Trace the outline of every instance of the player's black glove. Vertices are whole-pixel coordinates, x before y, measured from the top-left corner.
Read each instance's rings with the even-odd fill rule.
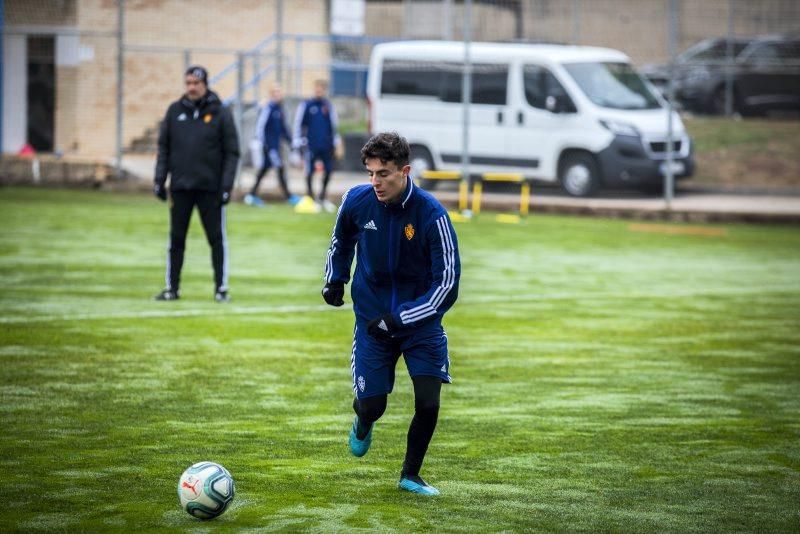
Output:
[[[341,283],[327,283],[322,290],[322,296],[326,303],[332,306],[339,307],[344,304],[343,298],[344,294],[344,285]]]
[[[391,339],[393,335],[397,332],[398,327],[393,318],[392,314],[386,314],[370,321],[367,325],[367,331],[369,335],[377,339],[386,340]]]
[[[153,188],[154,195],[162,201],[167,201],[167,191],[164,185],[156,183]]]
[[[223,206],[229,203],[231,196],[231,192],[229,191],[221,191],[219,195],[219,202],[221,206]]]

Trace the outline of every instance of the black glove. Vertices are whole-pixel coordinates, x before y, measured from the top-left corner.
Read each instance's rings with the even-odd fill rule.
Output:
[[[339,307],[344,304],[343,298],[344,294],[344,285],[341,283],[327,283],[322,290],[322,296],[326,303],[332,306]]]
[[[377,339],[384,340],[389,340],[397,332],[398,327],[393,318],[392,314],[386,314],[370,321],[367,325],[367,330],[369,335]]]
[[[231,192],[229,191],[221,191],[219,195],[219,202],[221,206],[223,206],[229,203],[231,196]]]
[[[163,184],[155,183],[153,189],[154,195],[162,201],[167,201],[167,191]]]

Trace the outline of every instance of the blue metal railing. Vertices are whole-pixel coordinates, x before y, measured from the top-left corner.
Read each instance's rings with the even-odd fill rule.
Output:
[[[385,37],[358,37],[335,35],[307,34],[284,34],[280,35],[273,33],[264,38],[251,49],[241,52],[238,58],[226,66],[218,73],[210,78],[209,84],[217,84],[238,70],[242,59],[252,58],[259,55],[270,45],[279,41],[288,42],[294,42],[295,50],[301,50],[303,42],[327,42],[333,44],[373,45],[393,40]],[[260,70],[244,82],[243,86],[232,95],[222,100],[228,106],[237,100],[237,96],[257,86],[260,81],[268,74],[276,70],[277,66],[273,63]],[[303,70],[313,68],[317,69],[334,67],[338,70],[359,72],[365,71],[368,66],[366,62],[354,62],[332,61],[328,63],[311,65],[307,64],[302,65]],[[288,67],[293,70],[298,70],[297,59],[295,57],[295,65]]]

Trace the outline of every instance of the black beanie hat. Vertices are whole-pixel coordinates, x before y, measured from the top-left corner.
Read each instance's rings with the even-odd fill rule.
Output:
[[[208,74],[207,70],[203,67],[198,65],[193,65],[188,68],[185,73],[185,76],[191,75],[195,77],[201,81],[206,85],[208,85]]]

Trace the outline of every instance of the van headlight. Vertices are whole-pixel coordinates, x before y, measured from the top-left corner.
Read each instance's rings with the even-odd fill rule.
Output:
[[[640,137],[640,133],[634,125],[628,123],[605,119],[600,119],[599,124],[611,132],[617,135]]]

